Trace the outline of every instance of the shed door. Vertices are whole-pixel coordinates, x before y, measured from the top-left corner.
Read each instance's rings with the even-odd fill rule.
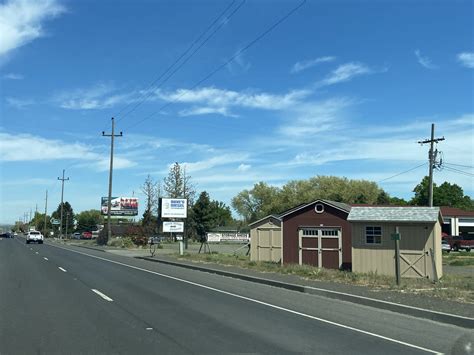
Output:
[[[335,269],[339,269],[342,264],[342,240],[341,229],[337,228],[304,228],[299,230],[299,264],[307,264],[320,267]]]
[[[260,229],[257,229],[257,261],[271,261],[276,262],[280,261],[281,257],[281,231],[278,229],[271,229],[264,228]]]

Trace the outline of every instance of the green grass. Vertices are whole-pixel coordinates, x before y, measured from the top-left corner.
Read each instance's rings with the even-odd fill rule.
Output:
[[[474,252],[460,252],[456,253],[450,252],[452,253],[444,253],[443,256],[443,264],[453,266],[474,266]],[[474,269],[473,272],[474,274]]]
[[[434,284],[427,279],[405,278],[401,280],[401,285],[397,287],[394,277],[372,273],[358,273],[329,269],[319,268],[308,265],[304,265],[288,264],[282,265],[278,263],[250,261],[248,256],[212,253],[213,254],[191,254],[187,253],[182,256],[175,255],[176,257],[195,262],[214,263],[254,270],[259,272],[266,273],[270,272],[291,275],[295,275],[303,279],[343,283],[347,284],[368,286],[373,289],[382,289],[395,290],[423,295],[427,295],[445,299],[455,299],[462,302],[467,302],[474,303],[474,277],[470,276],[452,275],[445,275],[438,283]]]

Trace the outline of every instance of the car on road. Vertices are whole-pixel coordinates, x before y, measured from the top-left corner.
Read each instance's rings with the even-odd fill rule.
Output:
[[[40,231],[29,231],[26,236],[26,244],[30,244],[31,242],[35,242],[39,244],[43,244],[44,238]]]
[[[4,233],[0,234],[0,238],[5,238],[9,239],[7,238],[12,238],[12,235],[11,234],[7,232],[8,233]]]
[[[448,254],[451,250],[451,246],[447,240],[443,239],[442,242],[442,251],[446,251]]]

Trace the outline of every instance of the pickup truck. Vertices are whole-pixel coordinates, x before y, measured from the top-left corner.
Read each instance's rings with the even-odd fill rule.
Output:
[[[35,243],[43,244],[43,240],[44,240],[43,236],[39,231],[35,231],[31,230],[27,233],[26,238],[26,244],[28,244],[32,242],[37,242]]]
[[[452,250],[454,251],[458,251],[463,249],[467,251],[468,252],[472,249],[474,249],[474,235],[467,235],[463,236],[449,236],[442,238],[445,239],[450,245]]]

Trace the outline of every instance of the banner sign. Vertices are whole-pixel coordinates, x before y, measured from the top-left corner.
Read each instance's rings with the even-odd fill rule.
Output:
[[[138,215],[138,198],[132,197],[112,197],[111,204],[111,216],[134,216]],[[101,202],[101,211],[102,215],[107,215],[108,209],[108,197],[102,197]]]
[[[184,232],[184,222],[163,222],[163,232],[175,232],[180,233]]]
[[[166,198],[162,198],[161,217],[166,218],[187,218],[187,199],[178,199]]]
[[[207,233],[206,236],[208,242],[240,242],[242,243],[251,241],[248,233]]]

